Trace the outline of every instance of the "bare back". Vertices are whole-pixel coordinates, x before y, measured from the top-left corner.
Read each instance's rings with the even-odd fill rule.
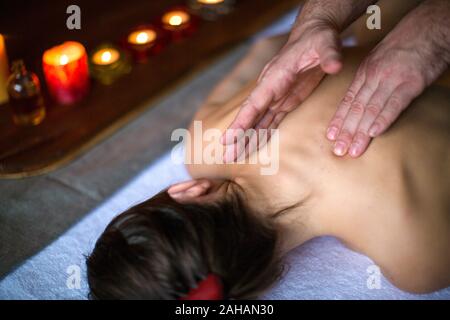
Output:
[[[352,248],[365,254],[374,260],[394,284],[409,291],[429,291],[450,285],[450,89],[439,86],[432,86],[417,99],[391,128],[388,132],[373,141],[364,155],[357,159],[335,157],[331,151],[332,145],[325,137],[326,127],[351,81],[362,55],[358,48],[346,52],[347,59],[344,70],[338,76],[328,76],[302,105],[290,113],[280,125],[279,172],[271,176],[260,176],[258,165],[226,165],[234,177],[244,177],[250,182],[249,186],[259,190],[261,194],[274,200],[274,206],[302,202],[302,210],[308,210],[310,215],[323,217],[331,227],[328,233],[339,238]],[[229,101],[206,112],[200,111],[204,126],[224,130],[236,114],[239,104],[251,88],[250,84]],[[219,176],[223,173],[224,165],[197,165],[188,167],[194,177]]]

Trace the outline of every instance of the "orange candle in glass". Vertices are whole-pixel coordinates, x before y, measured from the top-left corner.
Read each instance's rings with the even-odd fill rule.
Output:
[[[43,68],[46,81],[49,91],[58,104],[67,105],[77,103],[85,97],[88,92],[90,84],[88,66],[88,60],[85,48],[78,42],[69,41],[45,51],[43,57]]]
[[[166,30],[171,33],[172,39],[176,40],[187,36],[191,34],[195,31],[197,24],[197,19],[192,15],[183,7],[176,7],[168,11],[162,16],[161,21],[162,27]]]
[[[173,31],[181,30],[187,28],[189,25],[191,17],[190,16],[188,12],[180,9],[175,9],[177,10],[170,11],[164,14],[162,18],[163,26],[165,29]]]
[[[160,48],[159,43],[159,39],[160,35],[156,28],[150,25],[144,25],[136,28],[131,31],[128,35],[126,39],[126,46],[131,52],[133,56],[136,61],[142,63],[147,61],[149,55],[157,52]]]

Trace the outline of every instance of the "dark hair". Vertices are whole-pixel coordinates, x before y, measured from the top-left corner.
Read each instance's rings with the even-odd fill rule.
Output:
[[[254,299],[281,277],[282,269],[281,258],[278,252],[278,239],[275,227],[269,220],[263,218],[248,208],[237,192],[217,203],[201,204],[180,204],[172,199],[166,192],[162,192],[154,197],[129,209],[112,220],[98,240],[92,253],[87,259],[87,270],[91,299],[177,299],[185,295],[210,273],[219,276],[222,282],[224,298],[241,299]]]

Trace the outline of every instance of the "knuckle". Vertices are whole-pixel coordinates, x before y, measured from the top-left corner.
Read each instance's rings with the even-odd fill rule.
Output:
[[[387,108],[390,113],[394,115],[398,114],[402,111],[403,107],[403,105],[400,99],[396,96],[392,96],[390,99],[389,104],[389,108]]]
[[[381,72],[382,77],[385,78],[389,78],[395,75],[396,73],[396,71],[395,66],[389,65],[391,66],[384,66],[384,67]]]
[[[352,134],[348,129],[343,129],[340,133],[339,135],[340,139],[349,141],[352,140],[353,135]]]
[[[352,113],[354,115],[362,115],[364,112],[364,107],[362,103],[358,101],[354,101],[356,102],[353,102],[350,109],[350,113]]]
[[[379,127],[384,129],[385,128],[389,126],[389,122],[387,118],[384,115],[380,114],[377,119],[376,122],[376,123]]]
[[[355,140],[362,141],[363,141],[368,138],[368,134],[367,132],[360,129],[356,132],[355,136]]]
[[[366,107],[366,111],[369,115],[373,116],[377,116],[381,110],[381,107],[378,105],[374,104],[370,104]]]
[[[345,95],[342,101],[342,103],[343,103],[347,104],[352,102],[355,96],[356,95],[352,92],[354,91],[349,90],[348,91]]]
[[[339,112],[339,110],[334,116],[333,120],[336,122],[343,123],[345,121],[345,117],[343,116],[343,112]]]
[[[330,123],[330,126],[334,126],[339,127],[343,124],[344,120],[341,116],[335,116]]]
[[[372,78],[372,77],[376,77],[378,75],[379,69],[378,63],[374,62],[368,62],[366,66],[366,71],[367,77]]]

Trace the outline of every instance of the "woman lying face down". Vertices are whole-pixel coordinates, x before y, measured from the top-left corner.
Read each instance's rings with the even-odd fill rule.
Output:
[[[326,77],[312,95],[286,117],[279,127],[278,148],[270,149],[273,140],[250,156],[257,158],[258,153],[272,149],[278,152],[278,171],[270,175],[261,175],[262,163],[188,164],[187,168],[194,180],[175,185],[116,217],[104,231],[87,261],[89,286],[93,297],[99,299],[170,299],[221,298],[241,299],[257,297],[279,279],[283,271],[282,256],[288,251],[314,237],[328,235],[336,237],[351,248],[368,256],[378,265],[385,276],[397,287],[412,292],[427,292],[450,286],[450,93],[448,87],[432,86],[420,96],[385,134],[373,141],[364,155],[357,159],[333,156],[332,146],[325,136],[327,124],[352,79],[363,54],[360,49],[345,52],[344,70],[338,75]],[[224,131],[235,115],[242,99],[247,95],[260,68],[280,44],[279,39],[259,43],[213,92],[194,119],[202,121],[203,128],[215,128]],[[187,143],[187,150],[197,147],[206,148],[208,144],[203,140],[198,143]],[[311,82],[322,76],[316,70],[311,70]]]
[[[255,298],[279,278],[282,266],[278,249],[278,235],[274,225],[247,207],[243,191],[235,184],[225,181],[212,184],[206,180],[199,180],[190,186],[178,184],[179,200],[175,200],[165,191],[121,214],[112,221],[98,241],[95,250],[88,260],[89,282],[93,297],[100,299],[186,299],[192,288],[196,288],[202,280],[211,282],[212,276],[214,281],[192,298],[209,299],[231,298],[238,299]]]

